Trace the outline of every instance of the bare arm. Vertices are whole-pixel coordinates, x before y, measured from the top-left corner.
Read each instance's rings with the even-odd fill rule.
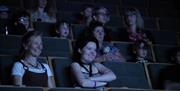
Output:
[[[71,68],[72,68],[72,72],[74,75],[76,79],[80,86],[85,87],[96,87],[103,86],[107,84],[106,82],[100,82],[92,80],[88,78],[85,78],[81,71],[81,68],[79,64],[77,63],[72,63]]]
[[[55,87],[53,83],[53,76],[49,76],[48,79],[48,87],[51,88]]]
[[[115,74],[109,69],[103,65],[99,63],[95,63],[95,65],[102,74],[101,76],[96,77],[92,77],[89,79],[96,81],[109,82],[115,80],[116,78]]]
[[[22,77],[20,76],[16,75],[14,76],[13,77],[13,81],[14,85],[21,86],[26,86],[22,84]]]

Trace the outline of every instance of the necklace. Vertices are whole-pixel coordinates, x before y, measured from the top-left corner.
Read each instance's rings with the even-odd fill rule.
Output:
[[[31,63],[26,61],[27,64],[34,68],[38,68],[39,67],[39,63],[37,62],[36,61],[35,65]]]

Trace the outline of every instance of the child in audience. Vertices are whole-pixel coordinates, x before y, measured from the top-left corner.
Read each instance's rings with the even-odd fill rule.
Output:
[[[146,42],[142,41],[139,41],[135,43],[133,47],[135,48],[133,48],[133,52],[135,56],[134,58],[136,58],[131,60],[133,63],[135,61],[137,63],[147,63],[152,61],[148,59],[148,44]]]
[[[34,5],[34,10],[31,14],[31,17],[33,21],[34,22],[38,21],[43,22],[56,23],[56,11],[55,4],[54,0],[35,0],[35,5],[34,3],[35,7]]]
[[[56,33],[57,37],[61,38],[62,39],[66,39],[70,38],[70,26],[66,21],[62,21],[58,23],[57,22],[56,29]]]
[[[119,48],[116,48],[113,44],[109,42],[105,42],[105,39],[104,39],[106,36],[106,34],[104,30],[103,24],[99,22],[92,22],[89,27],[86,33],[85,32],[85,36],[90,36],[94,37],[98,40],[99,48],[96,50],[98,50],[97,53],[96,62],[99,62],[112,61],[125,62],[125,59],[121,54],[118,49]]]
[[[165,68],[161,70],[159,78],[160,80],[160,84],[161,82],[160,86],[161,88],[166,90],[168,91],[172,90],[176,90],[179,91],[180,89],[180,78],[179,80],[180,74],[180,49],[178,48],[177,47],[174,51],[173,49],[172,62],[176,64],[174,65],[172,65]]]
[[[34,30],[31,25],[30,16],[30,14],[24,10],[20,10],[14,14],[14,21],[13,19],[14,23],[13,21],[14,28],[13,26],[12,34],[17,35],[22,35],[28,31],[33,31]]]
[[[125,11],[124,18],[125,28],[121,29],[120,34],[120,40],[123,41],[130,42],[145,41],[148,43],[149,43],[153,40],[152,39],[150,32],[144,30],[144,22],[141,16],[139,11],[137,10],[139,9],[133,8],[127,8]]]
[[[39,57],[42,51],[43,47],[41,34],[35,31],[30,31],[26,33],[25,34],[22,39],[22,41],[20,53],[20,59],[19,61],[14,63],[14,65],[12,69],[12,74],[14,81],[14,85],[23,86],[36,86],[49,87],[53,87],[52,80],[53,75],[48,65],[49,64],[41,63],[42,62],[38,61],[38,57]]]
[[[116,79],[116,77],[114,73],[112,71],[101,64],[99,63],[95,63],[94,61],[96,57],[96,50],[97,50],[99,46],[98,45],[98,41],[94,38],[89,37],[87,38],[82,38],[76,42],[76,47],[74,55],[74,60],[75,58],[76,62],[72,63],[71,68],[72,68],[72,72],[74,76],[76,82],[75,86],[79,86],[83,88],[95,88],[101,90],[99,91],[103,91],[103,87],[108,84],[107,83]]]

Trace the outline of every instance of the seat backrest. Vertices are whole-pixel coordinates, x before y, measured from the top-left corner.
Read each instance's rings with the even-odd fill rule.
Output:
[[[16,59],[16,57],[14,56],[4,56],[6,55],[2,56],[1,54],[0,59],[0,80],[2,85],[12,85],[12,81],[11,72],[13,64]]]
[[[66,39],[53,38],[49,37],[44,37],[43,40],[43,47],[42,56],[49,56],[64,57],[70,57],[71,55],[72,50],[71,45],[71,44],[70,40]]]
[[[2,87],[1,85],[0,90],[1,91],[43,91],[43,88],[37,87],[12,87],[6,86],[8,87],[4,86]]]
[[[143,64],[132,63],[128,63],[127,61],[127,63],[113,62],[106,62],[103,64],[114,72],[117,78],[115,81],[109,83],[108,86],[111,87],[122,87],[137,88],[143,88],[145,89],[150,88],[150,87],[147,80],[144,67]]]
[[[54,58],[56,59],[52,59],[52,66],[54,71],[55,77],[56,86],[59,87],[72,87],[73,86],[71,78],[70,66],[72,62],[73,61],[69,58]]]
[[[177,46],[163,45],[155,45],[153,46],[155,57],[156,57],[156,61],[158,62],[165,63],[169,63],[170,61],[169,62],[170,59],[170,55],[172,54],[170,54],[173,48],[174,49],[179,47]]]
[[[43,36],[47,36],[48,37],[53,36],[53,35],[55,32],[55,24],[54,23],[40,22],[35,22],[34,25],[36,31],[39,31],[43,33]]]
[[[54,89],[49,89],[49,91],[100,91],[96,89],[91,89],[79,88],[52,88]]]
[[[161,88],[160,85],[161,84],[160,81],[160,74],[162,70],[168,67],[169,67],[173,66],[169,64],[161,64],[163,63],[159,64],[161,63],[155,63],[157,64],[153,63],[151,64],[149,64],[147,65],[149,77],[150,77],[151,83],[153,89],[160,89]]]
[[[17,55],[19,52],[21,45],[21,37],[19,36],[13,36],[9,35],[7,36],[2,35],[1,37],[0,35],[0,54],[4,55],[8,54],[6,55]]]
[[[152,36],[154,40],[154,44],[160,44],[173,45],[177,45],[177,33],[173,31],[151,31]]]

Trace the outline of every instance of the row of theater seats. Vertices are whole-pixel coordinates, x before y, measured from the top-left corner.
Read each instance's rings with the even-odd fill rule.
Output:
[[[92,89],[78,88],[51,88],[51,89],[36,87],[11,87],[13,86],[9,87],[11,86],[3,87],[0,86],[0,90],[3,91],[98,91],[100,90]],[[114,88],[105,88],[105,91],[152,91],[154,90],[142,89],[128,89]]]
[[[62,39],[50,37],[43,37],[43,47],[44,45],[41,56],[60,57],[71,57],[71,55],[73,51],[73,44],[75,41],[70,40],[66,39]],[[19,49],[20,51],[21,44],[21,40],[22,36],[16,36],[12,35],[4,36],[6,35],[1,35],[0,38],[0,55],[18,55]],[[179,48],[179,46],[177,45],[169,45],[155,44],[151,44],[149,49],[148,52],[148,57],[149,59],[154,61],[155,62],[161,62],[165,63],[168,62],[170,56],[169,52],[170,53],[172,49]],[[130,59],[131,59],[131,52],[132,52],[131,48],[133,44],[134,43],[128,42],[119,42],[116,41],[112,42],[120,51],[124,56],[127,60]],[[162,37],[162,33],[161,36],[159,37]],[[170,42],[172,42],[171,39]],[[167,38],[169,38],[168,36]]]
[[[172,64],[158,63],[154,63],[140,64],[127,62],[125,63],[109,62],[105,62],[104,65],[110,69],[116,74],[117,78],[115,81],[109,83],[108,86],[108,87],[113,88],[117,88],[124,87],[140,89],[151,89],[149,90],[142,90],[143,91],[150,91],[156,89],[160,89],[159,84],[161,84],[160,82],[161,74],[162,70],[166,69],[168,67],[173,66]],[[56,87],[62,87],[71,88],[73,87],[72,76],[70,72],[70,64],[73,62],[72,59],[65,57],[51,57],[45,58],[47,57],[43,57],[39,59],[43,62],[47,62],[53,70],[54,74],[54,80]],[[0,55],[0,75],[1,85],[12,85],[11,73],[11,69],[13,64],[14,59],[15,61],[15,56]],[[119,91],[127,91],[125,90],[116,90]],[[136,91],[136,90],[127,90],[128,91]],[[5,90],[1,90],[0,88],[0,91],[4,91]],[[113,91],[115,90],[111,90],[109,91]],[[141,90],[137,90],[138,91],[142,91]]]

